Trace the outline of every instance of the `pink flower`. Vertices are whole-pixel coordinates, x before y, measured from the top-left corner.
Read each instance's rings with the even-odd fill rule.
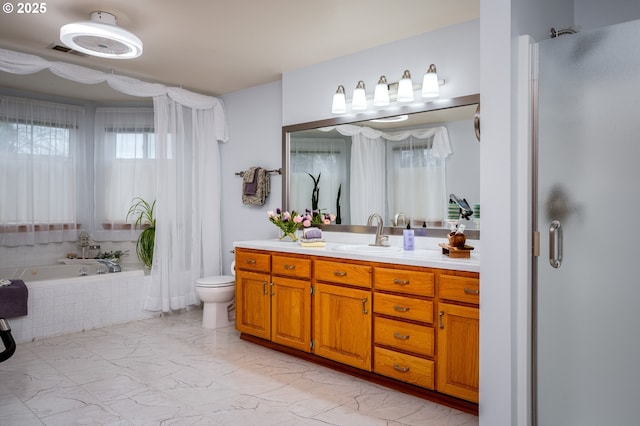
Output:
[[[325,225],[329,225],[331,222],[331,220],[329,219],[324,219],[324,223]]]
[[[306,218],[303,222],[303,226],[305,227],[309,227],[311,224],[311,220],[307,219]]]
[[[295,223],[299,223],[303,222],[303,218],[301,216],[297,215],[293,218],[293,220]]]

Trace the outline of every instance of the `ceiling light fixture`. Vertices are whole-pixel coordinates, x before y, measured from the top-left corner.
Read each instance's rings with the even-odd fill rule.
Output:
[[[424,75],[421,87],[413,84],[409,70],[404,71],[401,79],[397,82],[388,83],[385,75],[381,75],[375,87],[372,104],[375,108],[384,108],[390,105],[394,101],[403,104],[409,104],[415,101],[414,92],[421,89],[422,98],[427,102],[439,97],[439,86],[445,84],[445,80],[439,80],[438,78],[435,64],[431,64]],[[351,100],[351,111],[358,112],[365,111],[368,106],[368,99],[365,89],[365,84],[361,79],[354,90]],[[335,114],[342,114],[347,113],[347,100],[345,94],[344,86],[339,85],[333,97],[332,109],[330,110]]]
[[[91,20],[72,23],[63,26],[60,30],[60,39],[64,44],[73,49],[94,56],[106,58],[129,59],[139,57],[143,51],[143,44],[141,40],[133,34],[126,30],[116,26],[116,17],[109,13],[101,11],[96,11],[91,13]]]

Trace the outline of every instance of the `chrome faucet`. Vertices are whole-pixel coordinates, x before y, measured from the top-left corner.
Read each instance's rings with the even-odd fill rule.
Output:
[[[398,226],[399,224],[399,219],[402,218],[402,222],[403,226],[406,226],[406,217],[404,213],[396,213],[394,217],[393,224],[393,226]]]
[[[373,219],[376,218],[377,220],[377,224],[374,244],[369,245],[376,246],[384,246],[383,242],[388,242],[388,236],[382,235],[383,229],[383,219],[378,213],[374,213],[369,216],[367,223],[367,226],[372,226]]]
[[[109,274],[110,273],[117,272],[121,272],[121,266],[116,263],[108,259],[97,259],[98,262],[103,264],[107,266]]]

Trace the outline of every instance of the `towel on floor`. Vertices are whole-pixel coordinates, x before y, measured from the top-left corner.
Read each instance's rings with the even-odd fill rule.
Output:
[[[265,204],[266,199],[270,191],[269,174],[265,169],[258,167],[253,167],[243,173],[243,191],[242,200],[244,205],[256,205],[260,206]],[[245,194],[245,185],[249,179],[249,176],[245,177],[246,173],[253,173],[255,175],[251,178],[255,179],[255,194]]]
[[[11,285],[0,287],[0,318],[13,318],[27,315],[27,309],[28,289],[22,280],[11,280]]]

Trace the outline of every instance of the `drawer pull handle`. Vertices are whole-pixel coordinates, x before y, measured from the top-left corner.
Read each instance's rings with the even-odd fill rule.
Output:
[[[366,315],[368,314],[368,310],[366,308],[366,304],[368,300],[368,298],[364,298],[363,300],[362,298],[362,311],[364,315]]]
[[[439,327],[440,329],[444,329],[444,325],[443,318],[445,314],[445,312],[444,311],[440,311],[439,314]]]
[[[334,271],[334,275],[338,277],[345,277],[347,274],[347,272],[343,271]]]
[[[284,269],[289,270],[293,270],[295,269],[295,265],[284,264]]]
[[[249,264],[256,264],[256,260],[254,259],[246,259],[246,263]]]
[[[266,295],[268,294],[267,286],[267,282],[265,281],[263,281],[263,294]]]
[[[396,370],[404,373],[408,372],[410,368],[408,367],[401,367],[399,364],[395,363],[393,367]]]
[[[394,332],[394,337],[397,339],[404,340],[408,340],[410,336],[411,335],[405,335],[401,334],[398,332]]]
[[[405,286],[403,285],[407,285],[411,282],[408,280],[403,280],[395,278],[393,282],[394,282],[394,284]]]
[[[394,310],[398,312],[407,312],[411,309],[408,307],[404,307],[396,305],[394,305]]]
[[[464,293],[467,294],[474,295],[478,295],[479,293],[479,289],[476,289],[464,288]]]

